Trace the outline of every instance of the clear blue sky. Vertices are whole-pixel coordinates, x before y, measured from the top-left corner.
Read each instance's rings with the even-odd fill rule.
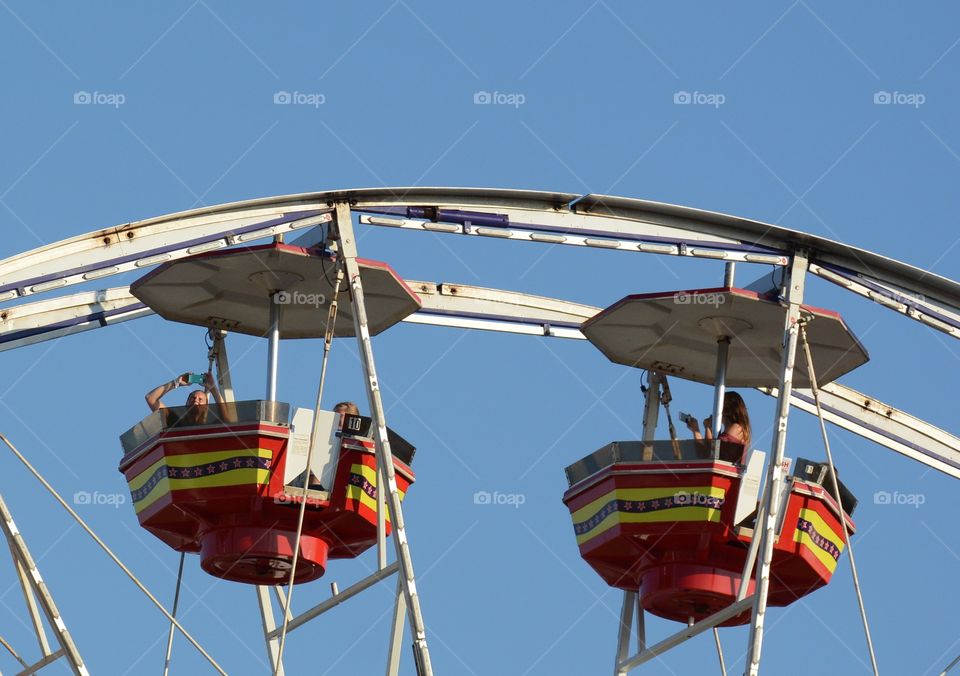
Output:
[[[960,172],[958,9],[951,3],[768,3],[484,2],[261,3],[204,0],[146,4],[0,1],[1,91],[0,258],[91,230],[207,204],[302,191],[386,185],[486,186],[619,194],[727,212],[831,237],[958,279],[956,187]],[[564,466],[612,440],[640,436],[639,373],[610,363],[588,344],[404,325],[375,339],[390,424],[418,446],[416,483],[404,503],[437,674],[609,674],[620,598],[580,560],[562,498]],[[6,379],[0,394],[0,427],[66,497],[80,491],[124,494],[118,435],[146,414],[142,394],[175,373],[205,366],[202,331],[151,318],[0,355]],[[881,670],[888,674],[937,674],[960,650],[955,622],[960,568],[955,481],[848,434],[832,430],[837,463],[859,500],[855,546]],[[389,261],[405,278],[489,285],[605,306],[630,293],[692,288],[718,282],[723,270],[715,265],[619,253],[541,247],[378,230],[362,237],[362,254]],[[167,623],[9,454],[0,454],[0,486],[93,673],[137,673],[161,668]],[[842,381],[955,432],[959,347],[952,339],[815,281],[808,300],[842,312],[873,358]],[[787,609],[771,610],[763,655],[766,674],[870,672],[846,557],[831,585]],[[287,673],[366,674],[382,670],[392,581],[290,635]],[[189,558],[182,620],[231,673],[265,673],[266,664],[253,589],[210,578]],[[84,507],[81,513],[157,594],[171,600],[178,556],[140,528],[129,505]],[[319,343],[285,345],[280,375],[281,399],[309,406],[319,369]],[[0,567],[0,634],[32,658],[37,656],[10,566]],[[717,673],[712,639],[705,635],[642,670],[648,674]],[[231,345],[240,397],[263,396],[265,343],[239,336]],[[331,565],[325,579],[295,593],[298,611],[366,574],[375,563],[370,555]],[[328,400],[363,399],[354,344],[337,342]],[[823,457],[815,420],[799,412],[792,419],[788,456]],[[759,448],[769,448],[773,401],[747,391]],[[707,413],[711,392],[704,386],[674,382],[679,408]],[[747,631],[722,630],[730,674],[741,672]],[[520,508],[474,505],[479,490],[524,494]],[[174,673],[206,673],[195,651],[178,638]],[[924,496],[920,507],[874,504],[876,490]],[[474,105],[478,90],[523,96],[522,105]],[[655,641],[679,626],[652,618],[647,635]],[[274,105],[279,91],[303,93],[303,105]],[[678,91],[719,103],[676,105]],[[894,104],[876,105],[877,92],[899,93]],[[0,652],[0,671],[16,671],[15,661]],[[89,92],[94,103],[74,104],[79,92]]]

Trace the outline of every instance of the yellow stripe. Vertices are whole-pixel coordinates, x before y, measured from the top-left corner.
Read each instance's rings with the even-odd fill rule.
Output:
[[[676,487],[634,488],[625,488],[615,489],[585,505],[572,514],[573,522],[580,523],[587,520],[613,499],[635,501],[641,501],[674,496],[678,493],[697,493],[720,498],[724,497],[725,493],[724,488],[705,486],[680,486]]]
[[[375,512],[377,511],[377,500],[368,495],[361,487],[348,483],[345,493],[346,499],[358,500],[359,502]],[[350,469],[351,474],[361,474],[372,486],[377,487],[377,473],[375,469],[366,465],[354,464]],[[401,501],[405,496],[405,491],[400,490],[398,486],[398,490]]]
[[[577,544],[581,545],[586,542],[618,524],[637,523],[690,522],[720,522],[720,510],[701,506],[673,508],[665,510],[639,513],[613,512],[594,528],[587,532],[577,536]]]
[[[185,455],[164,456],[147,468],[139,473],[132,479],[128,483],[131,490],[135,491],[145,484],[160,466],[164,464],[171,467],[190,467],[240,457],[251,457],[272,458],[272,451],[258,448],[256,449],[241,449],[209,452]]]
[[[644,512],[625,512],[615,511],[608,515],[592,529],[577,536],[577,544],[581,545],[617,525],[629,523],[701,522],[720,522],[720,509],[699,505]],[[578,510],[572,514],[574,525],[588,520],[614,499],[626,501],[639,501],[671,497],[681,492],[702,494],[723,499],[725,492],[723,488],[717,487],[700,486],[688,487],[615,489]]]
[[[798,517],[810,522],[819,535],[823,537],[835,545],[841,554],[845,546],[842,537],[835,532],[832,526],[827,523],[818,512],[810,509],[801,509]],[[794,535],[794,541],[806,546],[828,570],[832,575],[838,562],[831,555],[816,544],[809,534],[798,528]]]
[[[168,494],[172,490],[181,490],[243,485],[247,484],[264,485],[269,482],[270,470],[244,467],[213,475],[199,477],[188,479],[161,479],[150,493],[140,501],[135,504],[135,509],[138,514],[158,500]]]

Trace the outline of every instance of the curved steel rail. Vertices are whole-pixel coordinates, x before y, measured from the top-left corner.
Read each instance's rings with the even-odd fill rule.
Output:
[[[598,195],[475,188],[381,188],[319,192],[255,199],[171,214],[107,228],[36,249],[0,261],[0,301],[9,300],[144,267],[186,255],[265,237],[329,221],[334,203],[347,201],[365,224],[538,242],[786,266],[791,251],[806,249],[812,262],[810,271],[857,294],[960,339],[960,283],[878,254],[809,234],[743,218],[651,201]]]
[[[650,201],[597,195],[481,188],[382,188],[317,192],[256,199],[201,208],[119,225],[60,241],[0,261],[0,303],[151,266],[169,260],[329,223],[336,203],[347,202],[367,225],[564,245],[785,266],[795,250],[804,250],[811,260],[810,271],[878,304],[960,338],[960,283],[868,251],[812,235],[743,218]],[[582,339],[578,325],[598,308],[507,291],[461,285],[411,281],[425,305],[406,322]],[[944,431],[836,383],[834,392],[825,387],[827,420],[946,473],[960,478],[960,439]],[[81,293],[0,308],[0,351],[153,314],[123,288]],[[810,413],[809,392],[796,391],[790,403]]]

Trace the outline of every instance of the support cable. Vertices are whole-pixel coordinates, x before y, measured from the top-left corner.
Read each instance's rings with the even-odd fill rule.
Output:
[[[171,622],[180,632],[221,675],[228,676],[221,667],[179,622],[165,609],[163,605],[140,581],[69,505],[3,434],[0,434],[0,440],[11,450],[30,472],[93,539],[148,598]]]
[[[721,672],[721,676],[727,676],[723,654],[722,647],[720,640],[718,629],[714,626],[713,631],[719,662]]]
[[[0,644],[25,668],[29,668],[30,665],[25,662],[20,656],[6,640],[0,635]]]
[[[671,439],[671,443],[675,459],[679,460],[683,458],[677,435],[670,411],[669,405],[672,400],[672,397],[666,375],[661,375],[662,392],[661,395],[661,403],[665,411],[667,417],[669,434]]]
[[[316,404],[307,455],[301,496],[302,500],[299,511],[292,564],[285,601],[283,605],[283,622],[276,662],[274,666],[273,676],[278,676],[282,663],[282,659],[290,616],[290,608],[298,559],[300,551],[300,543],[307,502],[307,497],[314,444],[319,432],[319,416],[329,357],[337,314],[339,289],[344,277],[344,266],[338,263],[336,279],[328,312],[324,338],[324,347],[321,366],[321,371],[316,400]]]
[[[955,666],[960,663],[960,655],[958,655],[940,674],[939,676],[946,676],[949,671]]]
[[[802,319],[800,323],[800,336],[804,349],[811,388],[814,398],[828,462],[833,491],[832,496],[835,500],[841,516],[840,520],[845,544],[848,550],[853,582],[856,594],[874,675],[879,676],[879,672],[859,581],[852,545],[840,496],[839,483],[834,464],[820,401],[820,393],[817,383],[810,349],[806,334],[805,325],[810,320]]]
[[[181,588],[185,557],[185,553],[181,552],[174,598],[171,614],[174,618],[177,613]],[[165,655],[164,676],[168,676],[171,659],[175,627],[172,623],[169,629],[166,651]]]

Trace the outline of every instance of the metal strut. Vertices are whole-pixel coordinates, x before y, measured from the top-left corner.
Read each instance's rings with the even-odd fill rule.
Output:
[[[171,614],[175,618],[178,609],[182,580],[185,557],[185,553],[181,552],[174,598]],[[175,628],[175,626],[171,623],[169,630],[166,651],[165,653],[164,676],[168,676],[171,659]]]
[[[400,495],[397,485],[392,453],[388,437],[385,416],[367,320],[363,288],[357,258],[357,250],[350,207],[346,202],[337,202],[335,213],[335,222],[340,253],[349,283],[353,309],[354,326],[363,367],[367,382],[368,401],[376,432],[375,444],[379,477],[378,496],[383,495],[386,488],[385,496],[393,530],[394,545],[400,569],[400,581],[403,587],[414,646],[414,654],[417,672],[421,676],[433,676],[432,667],[427,643],[425,626],[416,585],[412,559],[403,516]]]
[[[307,453],[303,484],[301,490],[301,502],[299,510],[292,565],[287,590],[283,604],[283,622],[273,675],[278,676],[282,663],[282,658],[290,617],[290,608],[298,559],[300,550],[300,544],[307,503],[307,494],[310,482],[314,445],[319,433],[319,416],[329,357],[337,314],[339,289],[344,277],[343,266],[338,264],[336,280],[328,312],[324,338],[324,347],[314,416]]]
[[[209,654],[197,641],[164,607],[160,602],[126,566],[59,494],[29,462],[4,435],[0,433],[0,441],[7,446],[27,469],[86,532],[111,559],[177,629],[220,674],[226,676],[226,673]]]
[[[72,672],[80,676],[88,676],[89,673],[27,547],[4,501],[0,495],[0,525],[9,545],[23,590],[28,609],[31,613],[36,634],[43,654],[40,660],[34,665],[27,665],[17,653],[3,640],[3,645],[25,668],[24,673],[33,673],[62,657],[66,658]],[[37,599],[50,625],[54,630],[60,649],[55,652],[51,651],[36,608]]]
[[[874,675],[879,676],[879,672],[859,581],[858,573],[855,562],[853,549],[840,496],[839,481],[835,468],[832,454],[821,407],[819,389],[816,378],[810,349],[806,334],[805,325],[808,320],[803,319],[800,324],[800,336],[804,349],[811,388],[813,393],[833,486],[832,495],[840,512],[840,519],[844,541],[848,550],[853,582],[857,598]]]
[[[785,321],[782,358],[779,379],[779,393],[774,429],[773,454],[768,463],[759,563],[756,573],[756,582],[746,663],[748,676],[758,676],[765,616],[769,591],[770,573],[776,528],[779,518],[782,483],[780,473],[786,445],[786,437],[798,336],[800,312],[808,263],[806,252],[794,252],[787,277],[785,294],[788,306]]]

